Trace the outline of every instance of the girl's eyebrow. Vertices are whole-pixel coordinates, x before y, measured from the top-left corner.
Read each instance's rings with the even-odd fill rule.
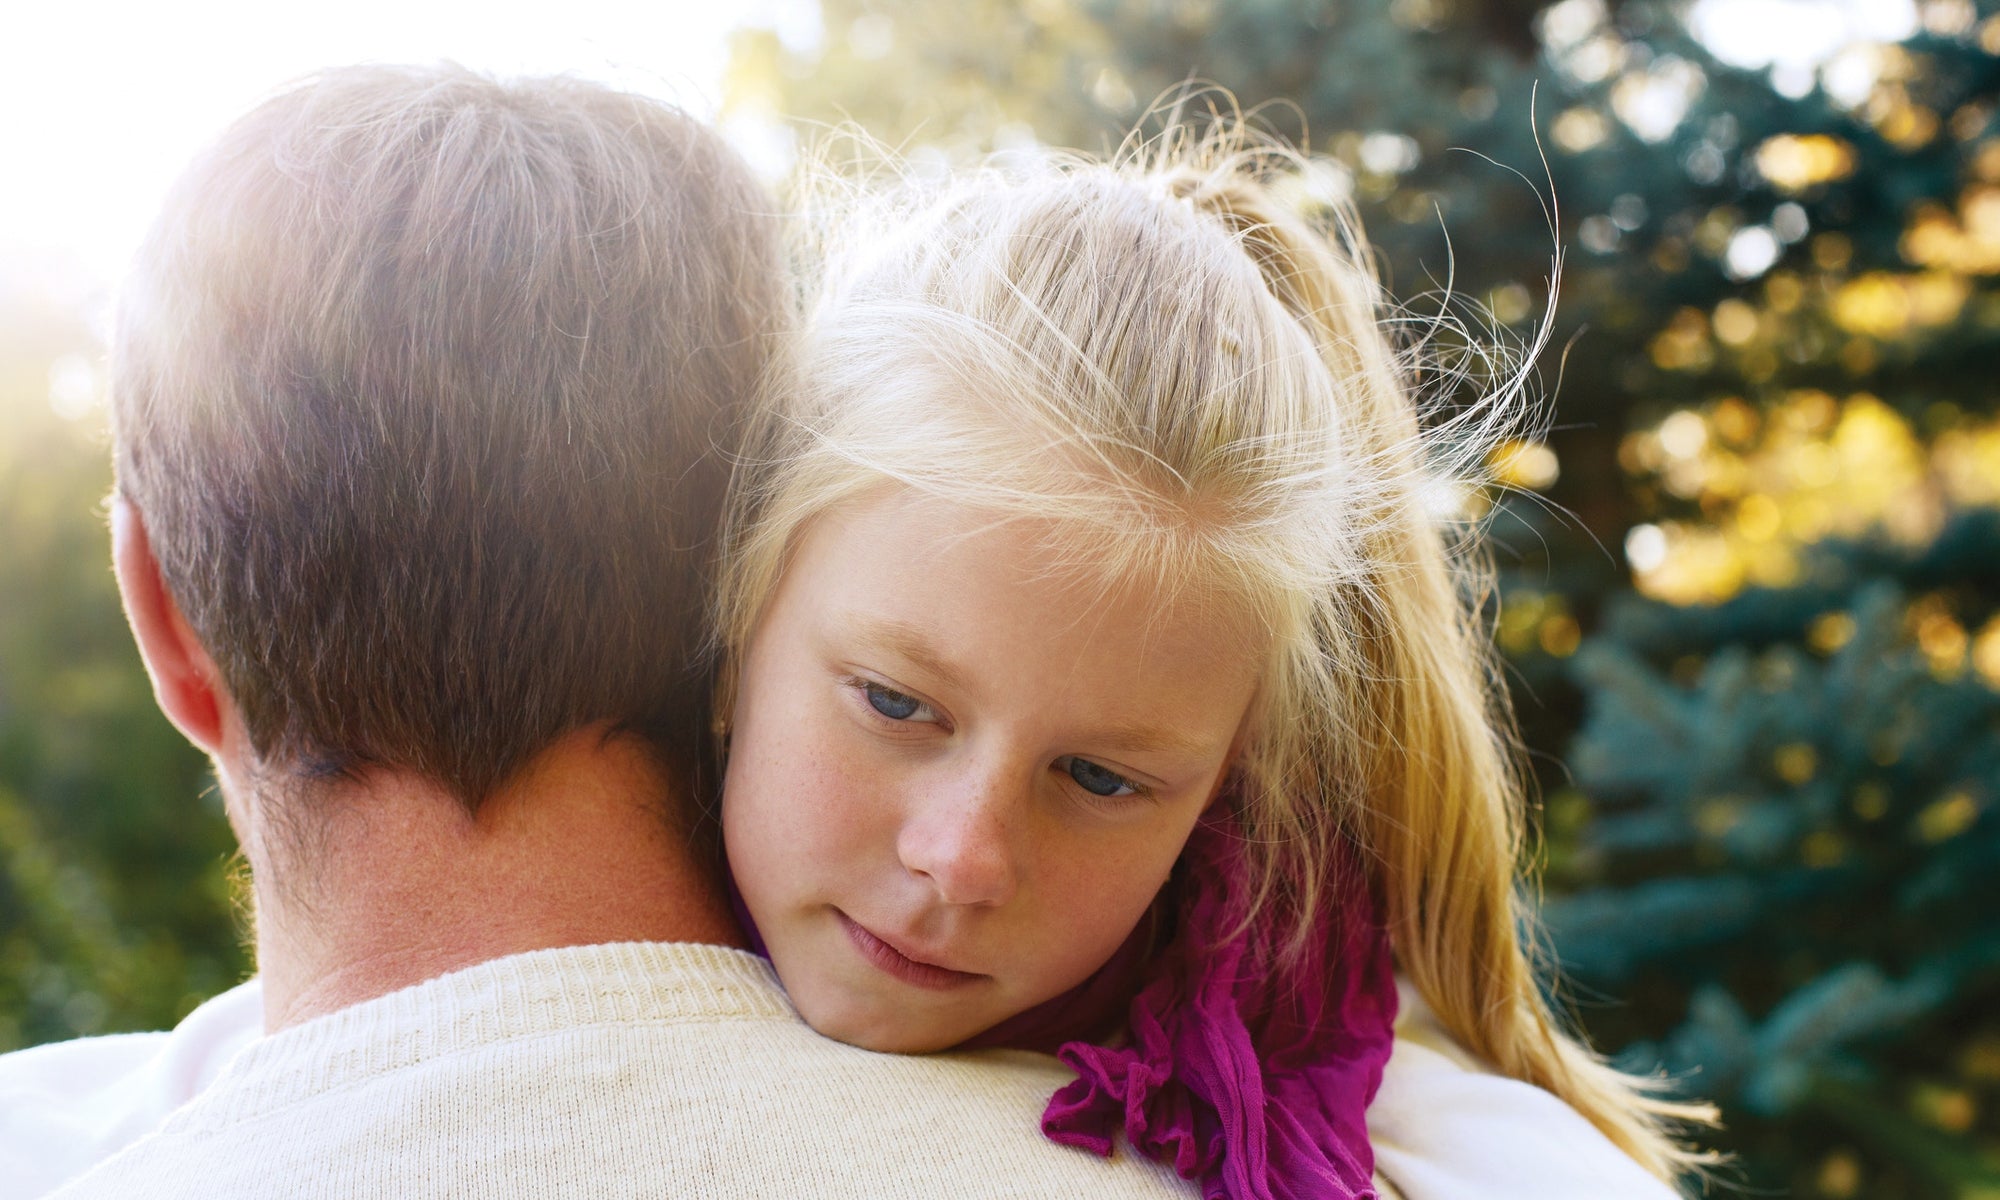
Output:
[[[854,614],[847,619],[857,638],[900,656],[950,688],[961,691],[969,690],[966,672],[943,655],[920,626],[902,619]],[[1080,735],[1078,741],[1105,750],[1135,753],[1160,753],[1189,758],[1200,758],[1212,752],[1213,748],[1174,729],[1146,726],[1109,726]]]
[[[1134,753],[1161,753],[1190,758],[1198,758],[1209,754],[1213,749],[1172,729],[1143,727],[1136,728],[1116,727],[1090,733],[1084,738],[1090,746],[1116,751]]]
[[[848,618],[848,625],[861,640],[891,651],[927,672],[944,684],[963,691],[968,686],[967,675],[937,649],[920,626],[897,618],[857,615]]]

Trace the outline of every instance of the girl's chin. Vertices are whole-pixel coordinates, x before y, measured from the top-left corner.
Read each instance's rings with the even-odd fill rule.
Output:
[[[825,1006],[803,1004],[798,1006],[805,1023],[819,1035],[862,1049],[880,1053],[906,1054],[926,1054],[950,1049],[981,1033],[984,1027],[941,1026],[936,1021],[913,1021],[908,1010],[897,1011],[874,1006]]]

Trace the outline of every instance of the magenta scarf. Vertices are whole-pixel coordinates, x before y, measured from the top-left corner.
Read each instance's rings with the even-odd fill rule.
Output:
[[[1373,1200],[1373,1155],[1364,1118],[1391,1051],[1397,1002],[1390,947],[1366,881],[1351,849],[1338,857],[1318,916],[1321,932],[1293,964],[1279,967],[1279,931],[1263,918],[1238,932],[1251,884],[1247,856],[1233,817],[1204,820],[1192,834],[1168,893],[1175,898],[1174,940],[1147,961],[1151,938],[1142,927],[1100,971],[1077,989],[984,1033],[967,1045],[1043,1049],[1062,1041],[1057,1056],[1079,1076],[1051,1098],[1041,1124],[1050,1140],[1109,1156],[1119,1131],[1135,1149],[1200,1182],[1205,1200]],[[1099,1045],[1110,1007],[1131,995],[1118,1045]]]
[[[1204,1200],[1375,1200],[1372,1151],[1364,1118],[1391,1052],[1397,1003],[1389,941],[1354,853],[1339,856],[1318,914],[1322,932],[1293,963],[1279,967],[1279,931],[1262,918],[1231,938],[1248,906],[1249,868],[1234,819],[1203,820],[1189,840],[1169,892],[1176,896],[1173,940],[1151,956],[1150,929],[1138,929],[1108,964],[1073,991],[1017,1016],[965,1044],[968,1048],[992,1046],[1043,1049],[1061,1043],[1056,1055],[1079,1076],[1051,1097],[1041,1122],[1050,1140],[1109,1156],[1120,1131],[1136,1150],[1201,1183]],[[1104,1031],[1126,996],[1131,996],[1118,1045],[1070,1039]],[[754,928],[738,900],[737,914],[760,951]]]

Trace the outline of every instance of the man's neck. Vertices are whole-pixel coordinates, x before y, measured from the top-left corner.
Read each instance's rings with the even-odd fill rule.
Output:
[[[245,839],[256,883],[258,960],[264,988],[266,1028],[273,1031],[482,962],[538,949],[626,941],[744,943],[711,873],[665,815],[675,801],[662,774],[636,741],[586,729],[555,744],[473,813],[429,782],[396,772],[376,772],[317,800],[312,837],[287,850],[270,835],[274,822],[263,821],[266,836]]]

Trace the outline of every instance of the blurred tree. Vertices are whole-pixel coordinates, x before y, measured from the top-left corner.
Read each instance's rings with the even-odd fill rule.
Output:
[[[246,959],[232,932],[226,858],[234,845],[208,783],[206,764],[159,715],[124,624],[111,576],[100,502],[110,488],[94,337],[73,311],[27,294],[0,295],[0,1050],[83,1034],[168,1026],[196,1003],[242,979]]]
[[[1770,1178],[1811,1195],[1828,1156],[1823,1140],[1867,1146],[1886,1162],[1863,1189],[1870,1196],[1969,1196],[2000,1183],[2000,1157],[1973,1149],[1999,1132],[2000,934],[1990,916],[2000,909],[2000,782],[2000,512],[1961,515],[1937,540],[1916,551],[1875,543],[1823,544],[1809,556],[1810,582],[1783,589],[1752,589],[1716,606],[1682,607],[1625,597],[1570,661],[1589,699],[1587,721],[1568,754],[1576,783],[1551,797],[1549,819],[1565,852],[1552,864],[1551,879],[1566,892],[1547,907],[1548,930],[1569,974],[1584,992],[1634,996],[1631,1006],[1593,1013],[1595,1030],[1634,1066],[1659,1064],[1729,1105],[1746,1158]]]

